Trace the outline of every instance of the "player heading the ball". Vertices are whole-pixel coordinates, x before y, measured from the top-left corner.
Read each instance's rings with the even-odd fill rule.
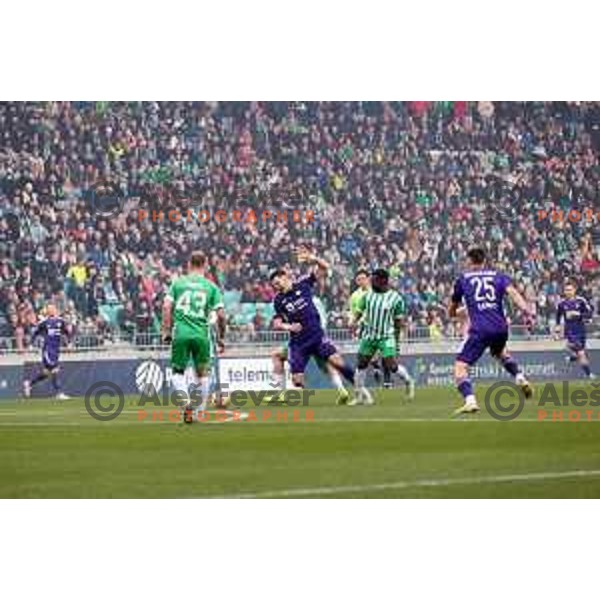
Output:
[[[289,332],[290,336],[288,345],[289,353],[289,362],[293,385],[297,387],[305,387],[305,369],[311,357],[322,360],[337,370],[353,385],[354,381],[354,370],[338,352],[335,346],[326,336],[319,313],[313,299],[314,288],[319,280],[323,281],[330,270],[327,262],[309,252],[304,246],[296,252],[299,263],[309,263],[312,267],[310,274],[294,280],[284,268],[278,268],[270,274],[271,285],[277,293],[274,299],[275,318],[273,322],[275,329]]]

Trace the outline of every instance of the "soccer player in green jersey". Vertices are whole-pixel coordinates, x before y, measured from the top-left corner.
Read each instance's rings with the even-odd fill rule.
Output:
[[[349,300],[350,310],[350,316],[352,325],[354,326],[358,325],[361,318],[361,311],[360,306],[363,298],[371,288],[371,284],[369,274],[366,269],[360,269],[356,272],[355,281],[357,288],[351,295]]]
[[[200,251],[194,251],[190,257],[188,273],[172,282],[163,304],[162,336],[165,341],[171,343],[171,365],[173,373],[173,385],[179,397],[188,398],[183,414],[184,422],[191,423],[194,419],[194,404],[190,400],[185,378],[185,370],[190,357],[200,384],[200,403],[196,405],[195,417],[200,412],[205,410],[210,388],[210,380],[209,376],[211,364],[210,345],[211,347],[209,318],[212,311],[217,313],[217,345],[219,352],[223,353],[226,322],[222,295],[218,287],[206,278],[204,273],[207,257]]]
[[[357,288],[351,295],[349,300],[350,314],[350,325],[356,329],[357,334],[360,340],[362,324],[366,317],[361,312],[360,306],[363,298],[371,289],[371,281],[369,273],[366,269],[362,268],[356,272],[355,281]],[[373,377],[377,386],[381,384],[381,377],[382,367],[378,358],[374,358],[371,363]]]
[[[377,269],[373,274],[371,280],[372,289],[363,295],[358,305],[357,315],[363,320],[361,329],[355,385],[357,390],[363,390],[362,394],[357,391],[356,398],[350,405],[364,404],[372,404],[373,400],[369,393],[364,394],[364,387],[367,367],[372,359],[377,353],[381,354],[384,368],[384,376],[396,375],[404,382],[409,398],[414,397],[414,381],[403,366],[398,364],[397,357],[397,350],[399,343],[400,327],[404,312],[404,302],[399,293],[389,288],[389,275],[386,269]]]

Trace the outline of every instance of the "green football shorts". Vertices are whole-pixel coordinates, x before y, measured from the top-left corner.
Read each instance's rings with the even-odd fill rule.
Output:
[[[376,340],[363,339],[360,341],[358,353],[360,356],[373,357],[378,352],[380,353],[382,358],[393,358],[397,357],[396,341],[394,337],[387,338]]]
[[[171,347],[171,366],[173,370],[185,371],[191,357],[193,366],[197,369],[209,367],[211,361],[211,346],[208,331],[206,335],[182,336],[178,336],[173,339]]]

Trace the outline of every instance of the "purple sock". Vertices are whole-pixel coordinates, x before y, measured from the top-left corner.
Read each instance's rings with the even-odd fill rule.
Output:
[[[589,364],[582,364],[581,367],[586,377],[590,377],[591,373],[591,372]]]
[[[505,370],[514,377],[520,372],[517,362],[510,356],[508,356],[501,359],[502,364]]]
[[[465,379],[458,384],[457,388],[463,397],[466,398],[469,396],[473,395],[473,388],[472,383],[470,379]]]

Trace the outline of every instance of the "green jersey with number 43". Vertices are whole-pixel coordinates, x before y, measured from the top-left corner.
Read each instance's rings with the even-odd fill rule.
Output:
[[[219,288],[213,283],[201,275],[195,274],[189,274],[179,278],[171,284],[167,296],[173,304],[173,337],[199,335],[208,336],[209,330],[209,317],[211,312],[223,307],[223,299]]]

